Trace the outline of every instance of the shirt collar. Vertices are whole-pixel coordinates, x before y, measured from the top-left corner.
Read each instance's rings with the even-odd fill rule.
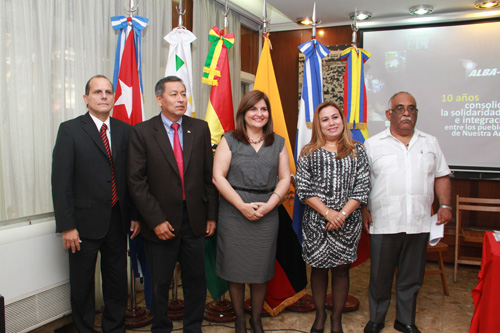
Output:
[[[171,125],[175,122],[173,122],[166,117],[165,117],[163,113],[161,113],[161,118],[163,123],[166,128],[171,129]],[[182,128],[182,122],[183,118],[181,117],[176,123],[178,123]]]
[[[428,135],[425,133],[420,131],[416,128],[414,128],[414,134],[412,138],[415,137],[425,137]],[[390,127],[387,127],[382,133],[383,133],[382,138],[395,137],[391,134]]]
[[[99,132],[101,128],[103,123],[105,123],[107,126],[108,130],[110,130],[110,117],[108,116],[106,120],[104,122],[99,119],[93,115],[89,112],[90,117],[91,117],[95,124]]]

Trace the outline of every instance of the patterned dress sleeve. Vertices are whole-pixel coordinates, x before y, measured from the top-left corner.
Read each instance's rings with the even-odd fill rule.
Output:
[[[312,176],[310,166],[311,168],[311,161],[314,156],[310,155],[300,158],[297,166],[296,179],[296,194],[300,201],[304,203],[304,200],[318,195],[313,191],[312,180]]]
[[[369,194],[371,190],[370,177],[369,178],[370,169],[366,152],[362,144],[356,144],[356,151],[357,155],[356,157],[355,180],[353,190],[350,194],[349,199],[353,199],[363,204],[367,204]]]

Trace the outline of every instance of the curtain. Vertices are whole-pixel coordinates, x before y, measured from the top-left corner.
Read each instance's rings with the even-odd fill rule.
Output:
[[[199,64],[199,66],[193,66],[193,86],[197,116],[201,119],[205,118],[207,108],[210,95],[211,86],[201,83],[201,79],[203,75],[203,67],[211,44],[208,40],[209,32],[214,25],[218,26],[221,31],[224,27],[224,15],[223,17],[224,6],[218,3],[214,0],[193,0],[193,33],[197,36],[197,40],[193,44],[193,64]],[[229,9],[228,20],[228,33],[234,32],[235,36],[235,42],[232,48],[228,50],[230,72],[231,76],[233,107],[235,114],[241,98],[241,81],[240,77],[241,69],[241,36],[240,15],[230,10]]]
[[[82,98],[87,80],[95,74],[103,74],[112,80],[117,39],[117,33],[111,28],[110,16],[126,16],[129,1],[119,0],[0,0],[0,7],[0,75],[2,82],[0,97],[2,104],[0,111],[0,227],[7,220],[53,212],[50,186],[52,151],[60,122],[85,114],[86,108]],[[162,39],[171,29],[171,0],[140,0],[137,15],[149,18],[149,24],[142,34],[142,57],[145,110],[146,119],[160,112],[154,97],[154,85],[164,74],[168,53],[168,44]]]

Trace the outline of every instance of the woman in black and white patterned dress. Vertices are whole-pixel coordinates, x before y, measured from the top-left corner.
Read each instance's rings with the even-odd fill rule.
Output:
[[[362,229],[362,221],[359,205],[366,204],[370,190],[369,168],[363,144],[353,141],[344,116],[337,104],[330,102],[324,102],[317,107],[314,116],[311,142],[302,149],[297,168],[296,194],[306,205],[302,221],[303,235],[303,258],[311,267],[311,287],[316,308],[316,317],[310,332],[323,332],[326,316],[325,305],[328,282],[328,269],[332,271],[333,310],[331,320],[331,332],[342,332],[341,317],[348,293],[350,264],[357,259],[356,253]]]

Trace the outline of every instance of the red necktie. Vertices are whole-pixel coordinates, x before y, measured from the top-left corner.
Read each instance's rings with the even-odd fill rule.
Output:
[[[170,127],[174,129],[174,143],[173,145],[174,149],[174,153],[180,176],[182,185],[183,196],[183,200],[185,200],[184,182],[183,169],[183,154],[178,132],[178,130],[180,126],[178,123],[173,123]]]
[[[112,206],[114,206],[118,201],[118,197],[116,184],[114,166],[110,148],[108,139],[106,131],[107,131],[107,126],[104,122],[100,130],[100,135],[107,153],[111,168],[112,174]]]

